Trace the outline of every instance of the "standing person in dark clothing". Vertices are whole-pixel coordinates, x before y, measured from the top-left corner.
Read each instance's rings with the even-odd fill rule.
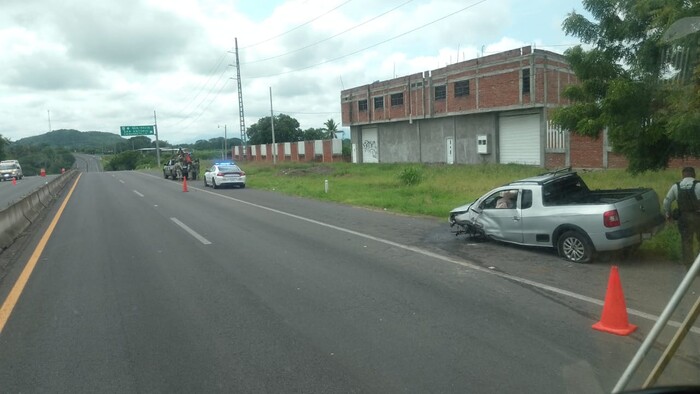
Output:
[[[694,252],[694,240],[697,239],[700,243],[700,183],[695,178],[695,171],[693,167],[685,167],[682,171],[682,180],[672,185],[669,190],[663,202],[663,207],[667,220],[676,219],[678,223],[678,227],[681,238],[681,255],[683,264],[689,269],[695,259],[696,255]],[[673,201],[676,201],[679,214],[677,218],[673,217],[671,207]]]

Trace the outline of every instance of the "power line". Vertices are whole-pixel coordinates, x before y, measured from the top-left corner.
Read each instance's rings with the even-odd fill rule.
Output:
[[[185,113],[185,111],[200,95],[209,84],[215,73],[218,71],[226,57],[227,53],[225,52],[220,56],[216,65],[209,70],[208,74],[209,76],[205,82],[201,84],[196,93],[182,108],[178,113]],[[219,75],[219,79],[217,81],[214,86],[219,82],[226,71],[225,72],[225,68]],[[195,108],[190,111],[190,113],[194,112],[201,104],[201,100],[200,103]],[[213,89],[213,86],[206,95],[208,96]],[[183,120],[176,122],[176,124],[183,122]],[[207,98],[205,97],[202,101]]]
[[[329,115],[338,114],[342,113],[340,111],[322,112],[305,112],[293,111],[289,111],[278,109],[277,109],[273,112],[276,112],[288,114],[309,115]]]
[[[488,0],[481,0],[476,2],[458,10],[420,26],[377,43],[353,52],[315,64],[309,66],[270,75],[248,77],[248,79],[256,79],[273,77],[288,74],[313,68],[318,66],[336,61],[359,53],[386,43],[409,34],[457,14],[487,1]]]
[[[357,28],[367,24],[396,10],[415,0],[409,0],[393,8],[370,19],[345,30],[341,32],[321,40],[305,46],[274,56],[242,63],[244,65],[257,63],[278,58],[289,55],[314,46],[339,36]]]
[[[284,32],[252,45],[247,46],[241,49],[250,48],[256,46],[289,33],[317,20],[324,16],[325,16],[352,1],[353,0],[348,0],[328,11],[302,24]],[[195,95],[179,112],[181,113],[194,102],[209,84],[215,72],[219,70],[227,53],[223,53],[220,57],[215,67],[212,68],[209,73],[209,77],[206,82],[202,84]],[[192,110],[185,116],[173,125],[177,125],[189,119],[191,114],[193,114],[206,100],[212,93],[226,72],[226,69],[220,73],[217,81],[214,85]],[[201,117],[206,110],[212,104],[214,99],[218,96],[226,85],[224,84],[201,112],[186,125],[182,129],[186,129],[190,127],[194,121]]]
[[[206,82],[201,85],[197,92],[179,112],[179,113],[183,113],[202,93],[209,84],[213,76],[220,68],[229,50],[221,55],[215,66],[210,69],[209,76]],[[256,46],[282,36],[311,23],[325,16],[352,1],[353,0],[348,0],[324,13],[302,24],[284,32],[254,44],[247,46],[241,49],[250,48]],[[215,89],[226,72],[225,68],[219,75],[217,82],[214,85],[192,110],[173,125],[177,125],[185,121],[202,105]],[[189,123],[183,127],[185,129],[191,126],[192,123],[201,116],[206,109],[210,106],[213,101],[213,98],[202,111]],[[214,95],[214,99],[220,94],[223,89],[223,87]]]
[[[348,0],[334,8],[306,22],[291,29],[272,37],[266,39],[257,43],[247,46],[240,48],[241,50],[249,48],[254,47],[280,37],[298,29],[313,22],[347,4],[353,0]]]
[[[481,0],[422,25],[382,41],[356,51],[331,59],[309,66],[272,75],[264,76],[247,77],[250,79],[255,79],[278,76],[308,69],[345,58],[378,46],[414,32],[441,21],[487,1],[488,0]],[[196,117],[191,120],[183,129],[187,129],[210,107],[214,100],[221,92],[226,85],[225,83]],[[272,58],[279,57],[308,48],[321,42],[329,40],[347,32],[357,27],[356,26],[328,38],[287,53]],[[292,114],[305,115],[336,115],[341,112],[311,112],[279,111],[274,112],[284,112]],[[200,107],[212,93],[216,85],[218,85],[225,72],[224,70],[219,76],[219,79],[214,86],[191,112],[192,113]],[[379,18],[409,3],[414,0],[409,0],[390,10],[376,16],[358,26],[362,25]],[[253,45],[246,47],[247,48],[263,43],[299,28],[304,25],[300,25],[281,34]],[[221,57],[216,67],[217,70],[223,61]],[[352,0],[349,0],[333,9],[335,10]],[[332,10],[306,23],[307,24],[332,11]],[[178,124],[188,119],[182,119],[175,124]],[[270,59],[262,59],[253,62],[257,62]]]
[[[204,108],[200,111],[198,115],[193,118],[188,118],[190,119],[189,123],[181,127],[181,130],[185,130],[189,128],[192,124],[202,116],[212,104],[217,97],[219,96],[230,80],[231,79],[225,79],[224,83],[214,95]],[[182,120],[175,123],[174,126],[182,122]],[[204,101],[204,100],[200,102],[200,106]],[[212,90],[207,96],[211,95]],[[218,85],[218,80],[217,83]]]

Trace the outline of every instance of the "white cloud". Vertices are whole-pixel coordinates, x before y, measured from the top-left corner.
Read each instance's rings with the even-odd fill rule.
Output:
[[[0,6],[0,67],[0,134],[13,140],[46,132],[49,110],[53,129],[70,128],[118,133],[120,125],[149,124],[157,110],[160,138],[178,144],[221,135],[217,126],[227,124],[230,136],[239,136],[238,102],[233,54],[234,38],[238,38],[245,111],[248,126],[270,113],[270,87],[276,112],[283,112],[298,119],[303,129],[321,127],[330,117],[340,124],[340,90],[346,88],[441,67],[449,63],[531,44],[560,52],[567,48],[554,46],[577,41],[563,36],[558,23],[574,8],[581,9],[580,1],[538,0],[525,3],[517,0],[389,0],[380,2],[365,0],[291,0],[287,1],[175,0],[63,0],[57,3],[38,0],[3,0]]]

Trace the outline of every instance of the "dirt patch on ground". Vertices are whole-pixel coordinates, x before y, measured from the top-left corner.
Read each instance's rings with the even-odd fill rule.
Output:
[[[296,176],[319,175],[324,175],[331,174],[335,171],[332,167],[324,166],[312,166],[314,167],[302,168],[293,168],[283,169],[278,172],[278,175],[287,176]]]

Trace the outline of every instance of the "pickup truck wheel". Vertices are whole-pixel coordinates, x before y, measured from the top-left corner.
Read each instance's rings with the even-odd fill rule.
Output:
[[[561,257],[567,260],[578,263],[587,263],[592,260],[594,253],[594,248],[586,236],[576,231],[568,231],[558,238],[558,252]]]
[[[164,172],[163,174],[165,179],[168,179],[168,177],[167,173]]]

